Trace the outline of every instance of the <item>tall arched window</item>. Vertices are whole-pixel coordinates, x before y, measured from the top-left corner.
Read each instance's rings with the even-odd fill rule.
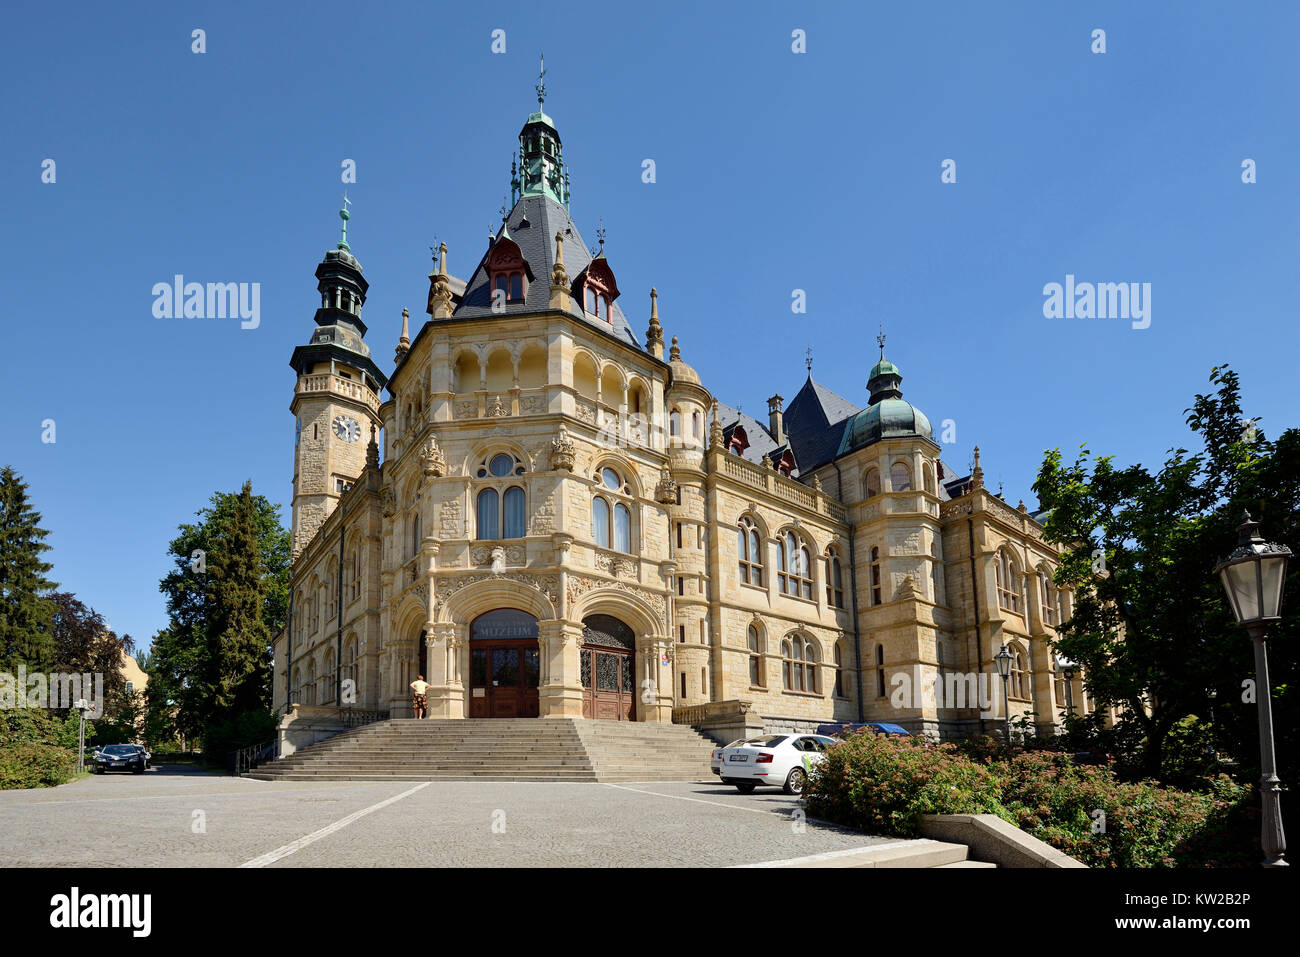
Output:
[[[868,469],[864,476],[863,483],[864,495],[867,497],[872,497],[880,494],[881,490],[880,474],[879,470],[873,467]]]
[[[1008,550],[1004,548],[999,550],[995,558],[995,572],[996,584],[1000,606],[1005,609],[1014,613],[1020,613],[1020,603],[1021,591],[1018,579],[1018,571],[1015,563]]]
[[[783,684],[785,690],[789,691],[818,693],[817,662],[816,647],[812,641],[798,634],[786,637],[782,642],[782,654]]]
[[[503,497],[504,515],[504,537],[508,539],[524,537],[525,531],[525,494],[523,489],[517,486],[507,488]]]
[[[872,547],[870,551],[870,561],[869,565],[870,575],[871,603],[873,606],[882,604],[882,589],[880,555],[879,547]]]
[[[798,535],[792,531],[787,531],[777,539],[777,565],[779,589],[785,594],[812,601],[812,566],[809,549]]]
[[[930,494],[936,494],[936,489],[933,469],[930,464],[927,462],[923,464],[923,478],[925,491]]]
[[[480,490],[477,496],[477,540],[496,540],[500,538],[499,494],[493,487]]]
[[[609,504],[603,497],[597,496],[593,499],[592,510],[592,527],[594,540],[598,546],[608,548],[610,544],[610,509]]]
[[[762,638],[756,625],[751,624],[747,630],[747,641],[749,652],[749,674],[751,687],[760,688],[765,686],[764,671],[762,664]]]
[[[593,477],[601,488],[601,492],[592,498],[592,522],[593,538],[598,546],[628,553],[632,552],[632,511],[627,501],[619,501],[616,495],[631,498],[631,487],[613,467],[603,467]]]
[[[682,435],[681,422],[681,414],[677,409],[673,409],[670,413],[669,419],[670,433],[670,437],[678,438]]]
[[[833,649],[834,661],[834,696],[846,699],[850,694],[849,676],[844,668],[844,661],[845,655],[843,643],[837,641]]]
[[[884,666],[884,658],[883,645],[877,644],[875,653],[876,663],[877,693],[878,697],[886,697],[886,686]]]
[[[827,603],[831,608],[844,608],[844,596],[841,564],[838,554],[832,546],[827,551],[825,559]]]
[[[739,579],[742,583],[758,586],[763,585],[763,565],[760,533],[752,520],[743,516],[738,522],[738,549]]]
[[[904,462],[895,462],[890,469],[890,478],[891,490],[895,492],[908,491],[912,489],[911,472],[909,467]]]
[[[1009,692],[1011,696],[1025,700],[1029,700],[1031,696],[1031,688],[1030,675],[1025,666],[1025,656],[1020,648],[1014,646],[1011,650],[1013,654],[1012,669],[1009,684]]]

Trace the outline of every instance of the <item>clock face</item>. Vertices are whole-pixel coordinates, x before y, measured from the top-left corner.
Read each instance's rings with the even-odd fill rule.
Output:
[[[355,442],[360,438],[361,432],[360,425],[355,419],[339,415],[333,419],[332,427],[336,435],[343,440],[350,443]]]

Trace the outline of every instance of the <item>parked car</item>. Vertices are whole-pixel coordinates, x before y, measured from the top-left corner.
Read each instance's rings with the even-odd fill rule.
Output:
[[[725,748],[737,747],[743,743],[743,739],[738,739],[725,746],[714,748],[711,753],[711,770],[716,775],[721,775],[721,770],[723,763],[722,753]]]
[[[105,746],[95,754],[94,765],[94,773],[98,774],[117,770],[135,773],[144,773],[147,763],[143,749],[139,745],[118,744]]]
[[[880,722],[858,722],[854,723],[821,724],[817,727],[816,734],[842,738],[863,731],[869,731],[887,736],[911,736],[910,732],[901,726],[896,724]]]
[[[139,750],[143,754],[145,762],[145,767],[146,771],[150,767],[152,758],[151,752],[143,745],[135,744],[130,746]]]
[[[760,784],[781,787],[788,794],[801,794],[807,781],[806,767],[824,762],[824,751],[836,741],[825,735],[770,735],[751,738],[721,750],[721,783],[733,785],[743,793],[751,793]]]

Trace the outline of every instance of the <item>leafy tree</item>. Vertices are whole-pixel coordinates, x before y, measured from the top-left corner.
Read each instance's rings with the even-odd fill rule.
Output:
[[[1047,514],[1046,535],[1065,549],[1055,582],[1074,589],[1074,615],[1060,630],[1056,648],[1085,667],[1089,691],[1100,705],[1124,705],[1119,740],[1127,728],[1140,728],[1142,744],[1135,771],[1156,776],[1166,772],[1164,749],[1172,730],[1188,717],[1208,718],[1211,688],[1216,691],[1214,733],[1221,747],[1249,766],[1258,758],[1258,737],[1253,702],[1242,702],[1242,681],[1253,676],[1253,654],[1244,632],[1235,625],[1213,566],[1233,548],[1243,507],[1250,507],[1270,538],[1296,544],[1300,526],[1296,475],[1300,475],[1300,431],[1289,429],[1274,443],[1241,413],[1239,377],[1228,367],[1216,367],[1209,378],[1217,391],[1198,396],[1184,415],[1203,448],[1194,455],[1182,447],[1168,451],[1164,464],[1154,472],[1141,465],[1118,468],[1110,456],[1096,457],[1084,446],[1073,464],[1065,464],[1059,449],[1048,451],[1034,487]],[[1270,652],[1282,776],[1295,767],[1297,620],[1294,601],[1284,621],[1273,630]],[[1293,561],[1287,586],[1294,598],[1300,581]]]
[[[197,513],[198,522],[182,524],[169,549],[175,567],[159,583],[167,601],[170,623],[153,638],[147,712],[148,734],[161,734],[164,719],[182,738],[197,739],[216,714],[230,709],[265,708],[270,700],[270,638],[283,628],[288,602],[290,535],[280,522],[279,508],[262,496],[253,494],[249,482],[237,493],[214,493],[209,504]]]
[[[0,670],[15,672],[20,662],[32,670],[48,670],[53,656],[53,640],[51,634],[52,607],[47,595],[57,586],[45,576],[53,569],[41,556],[50,548],[44,542],[48,532],[40,527],[41,516],[28,501],[27,486],[11,467],[5,466],[0,472]]]
[[[119,636],[107,627],[101,614],[79,601],[72,593],[56,592],[49,598],[53,605],[52,634],[54,643],[53,670],[81,674],[103,674],[105,701],[113,701],[125,694],[125,678],[121,673],[122,657],[134,652],[134,643],[129,635]]]

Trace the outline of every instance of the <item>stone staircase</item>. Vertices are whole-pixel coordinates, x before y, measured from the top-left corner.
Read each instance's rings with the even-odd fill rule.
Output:
[[[708,764],[713,742],[685,725],[567,719],[394,719],[347,731],[256,769],[246,776],[260,780],[351,781],[383,780],[440,781],[708,781],[714,779]]]

